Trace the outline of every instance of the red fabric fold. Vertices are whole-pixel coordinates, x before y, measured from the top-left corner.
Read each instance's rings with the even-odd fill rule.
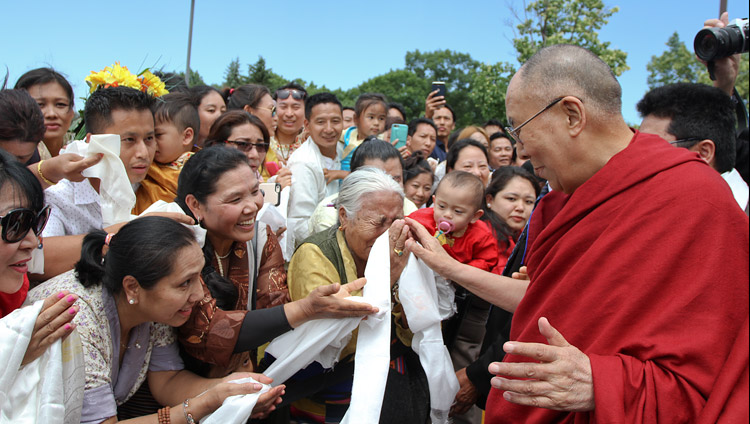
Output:
[[[531,280],[527,293],[515,312],[511,333],[512,341],[547,343],[538,331],[537,318],[544,316],[574,345],[590,356],[596,403],[594,412],[570,413],[516,405],[502,399],[502,392],[493,388],[488,401],[487,422],[574,422],[579,423],[690,422],[705,418],[747,416],[748,222],[747,216],[738,208],[726,183],[694,153],[674,147],[657,137],[637,132],[629,147],[619,153],[570,196],[553,192],[544,198],[532,217],[527,263]],[[506,354],[505,362],[522,362],[530,359]],[[733,402],[738,393],[745,393],[743,404]]]

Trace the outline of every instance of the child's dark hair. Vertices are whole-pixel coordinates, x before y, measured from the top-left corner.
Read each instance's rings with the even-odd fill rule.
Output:
[[[241,151],[222,145],[217,145],[204,148],[191,157],[185,164],[179,176],[176,201],[186,214],[196,219],[186,202],[187,195],[193,195],[198,202],[204,204],[209,196],[215,192],[218,181],[224,174],[241,166],[250,166],[247,158]],[[214,249],[207,238],[203,249],[205,263],[202,273],[203,279],[212,295],[216,299],[218,307],[227,310],[234,309],[239,294],[233,283],[220,275],[211,264],[214,257]]]
[[[116,87],[100,88],[90,95],[85,105],[84,116],[86,127],[86,132],[94,134],[99,134],[103,132],[105,128],[113,123],[112,116],[112,111],[115,110],[137,111],[146,110],[150,111],[153,103],[153,98],[147,94],[130,87]]]
[[[29,142],[38,143],[43,137],[46,130],[44,123],[44,116],[36,101],[32,98],[28,92],[22,89],[4,89],[0,91],[0,141],[10,141],[15,140],[23,142]]]
[[[469,191],[475,195],[472,201],[475,211],[482,209],[484,202],[484,185],[480,178],[466,171],[451,171],[444,176],[439,183],[435,191],[436,195],[443,185],[449,185],[454,188],[459,188],[463,191]]]
[[[197,109],[194,105],[192,96],[188,93],[182,92],[175,92],[163,96],[155,100],[152,108],[156,122],[169,122],[173,124],[181,134],[188,127],[193,129],[194,134],[199,134],[200,130],[200,117]]]
[[[173,272],[175,259],[181,249],[197,242],[192,231],[174,220],[163,217],[145,217],[136,219],[125,225],[111,238],[106,254],[101,255],[108,234],[101,230],[94,230],[85,236],[82,244],[81,258],[75,265],[76,277],[85,288],[101,284],[113,295],[122,292],[122,280],[129,275],[135,278],[141,287],[148,290],[154,287],[158,281]]]
[[[0,191],[7,185],[12,186],[13,197],[22,199],[28,201],[28,208],[38,213],[44,206],[44,193],[40,183],[29,169],[12,155],[0,148]]]
[[[430,174],[434,181],[434,174],[428,161],[424,157],[422,151],[418,151],[403,161],[404,163],[404,185],[410,180],[422,174]]]
[[[228,110],[239,109],[243,109],[246,105],[254,109],[258,107],[261,100],[266,94],[271,96],[270,90],[265,86],[257,84],[248,84],[235,88],[225,88],[222,94]]]
[[[507,186],[507,185],[513,178],[518,177],[522,178],[530,182],[535,191],[535,196],[538,197],[541,189],[535,177],[524,169],[520,167],[510,166],[504,166],[494,171],[491,179],[485,191],[485,198],[489,196],[494,197]],[[489,224],[497,240],[499,249],[503,251],[510,246],[510,242],[516,235],[503,219],[502,219],[491,209],[486,204],[483,205],[484,213],[481,219]]]
[[[331,104],[336,104],[340,109],[343,113],[343,108],[340,101],[338,99],[334,94],[326,92],[320,92],[322,93],[317,93],[309,97],[305,102],[305,119],[310,120],[312,113],[312,109],[317,105],[330,103]]]
[[[384,94],[376,93],[362,93],[357,99],[355,103],[355,115],[358,117],[362,115],[368,107],[378,103],[382,104],[384,110],[387,114],[388,105],[388,101]]]
[[[28,91],[29,88],[36,85],[46,84],[50,82],[56,82],[62,87],[67,96],[70,108],[72,109],[74,105],[74,95],[73,90],[70,84],[64,76],[51,68],[44,67],[31,70],[23,74],[17,81],[15,87],[17,89],[23,89]]]

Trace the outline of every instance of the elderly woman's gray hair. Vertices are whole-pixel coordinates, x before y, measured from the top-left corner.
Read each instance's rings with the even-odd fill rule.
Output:
[[[362,167],[348,175],[343,181],[336,202],[336,209],[344,208],[347,217],[352,218],[357,214],[362,207],[363,197],[368,194],[378,192],[392,192],[399,195],[403,201],[404,195],[403,188],[389,175],[379,168],[371,167]]]

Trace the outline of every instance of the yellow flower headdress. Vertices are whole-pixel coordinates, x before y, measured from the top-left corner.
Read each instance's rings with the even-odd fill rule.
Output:
[[[147,69],[136,75],[132,74],[126,66],[122,66],[117,62],[111,66],[106,67],[102,70],[98,72],[93,72],[84,79],[90,87],[91,94],[100,87],[117,87],[119,86],[128,87],[145,92],[154,97],[159,97],[168,93],[163,81]]]

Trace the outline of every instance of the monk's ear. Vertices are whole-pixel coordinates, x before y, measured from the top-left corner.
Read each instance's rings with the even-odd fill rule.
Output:
[[[704,161],[713,167],[715,158],[715,152],[716,148],[714,142],[711,140],[702,140],[691,148],[690,150],[697,152]]]
[[[587,121],[587,117],[586,115],[587,111],[581,100],[572,96],[565,96],[561,102],[561,106],[566,118],[566,125],[568,133],[572,137],[577,137],[582,132],[586,125]]]

